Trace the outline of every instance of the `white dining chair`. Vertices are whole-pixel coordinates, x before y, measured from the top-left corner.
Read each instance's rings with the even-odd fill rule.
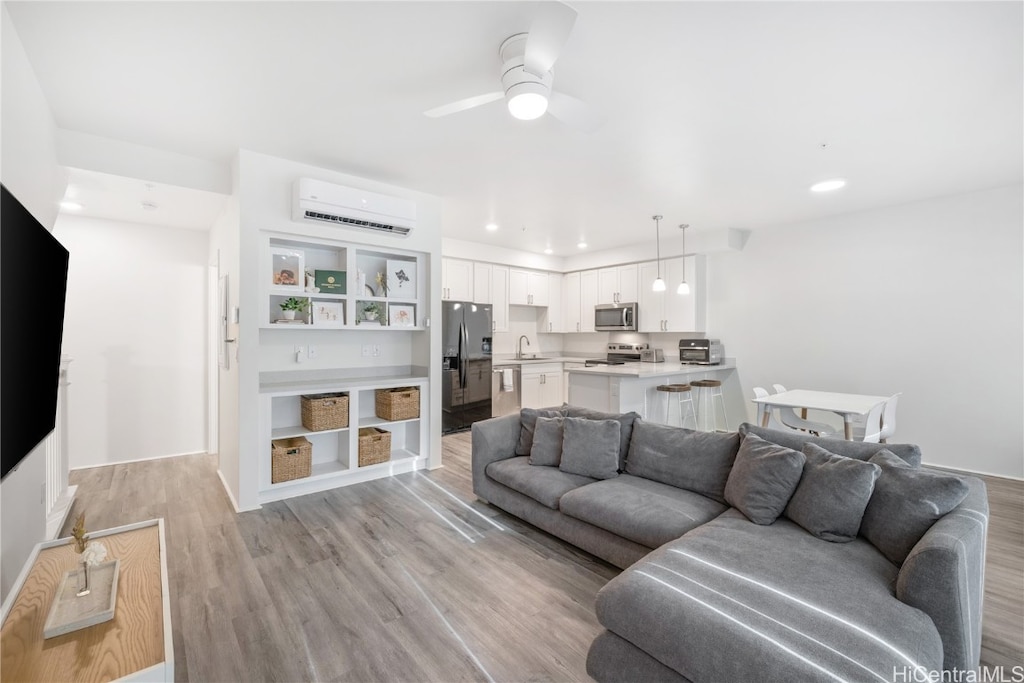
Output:
[[[776,419],[772,407],[762,403],[757,403],[757,426],[764,426],[764,417],[766,410],[769,414],[769,421],[766,428],[784,431],[790,431],[790,428]],[[753,391],[755,398],[764,398],[770,395],[768,391],[761,387],[753,387]]]
[[[881,414],[877,443],[885,443],[895,434],[895,416],[898,400],[902,393],[897,393],[884,402]],[[864,440],[865,426],[858,421],[853,428],[853,435],[855,440]]]
[[[859,430],[855,427],[853,433],[853,440],[874,443],[880,443],[882,427],[882,415],[886,402],[882,402],[874,406],[866,415],[863,424],[863,428]]]
[[[779,416],[783,424],[793,429],[810,432],[820,436],[830,436],[835,434],[837,430],[829,425],[822,423],[807,420],[799,416],[793,408],[787,407],[779,407]],[[773,384],[773,388],[777,394],[783,393],[787,390],[782,384]]]

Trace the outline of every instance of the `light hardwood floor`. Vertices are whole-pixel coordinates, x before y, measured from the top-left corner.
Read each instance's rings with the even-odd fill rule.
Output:
[[[594,595],[618,570],[474,498],[471,488],[468,432],[444,438],[444,469],[405,475],[266,505],[262,510],[235,515],[221,486],[212,456],[188,456],[75,471],[71,481],[80,486],[72,517],[84,510],[89,528],[99,529],[156,517],[166,517],[176,681],[513,681],[588,680],[583,664],[591,640],[601,631],[593,613]],[[990,522],[982,663],[1011,665],[1024,664],[1024,483],[990,478]]]

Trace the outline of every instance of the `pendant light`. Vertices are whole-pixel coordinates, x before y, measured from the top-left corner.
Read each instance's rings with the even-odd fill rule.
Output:
[[[682,250],[683,254],[682,259],[682,271],[683,277],[677,289],[677,294],[682,295],[690,295],[690,287],[686,281],[685,272],[685,260],[686,256],[685,241],[685,230],[689,227],[688,224],[680,224],[679,227],[683,232],[682,245]]]
[[[661,276],[660,269],[660,220],[664,217],[661,215],[655,215],[651,217],[656,223],[657,264],[658,275],[652,286],[652,291],[657,292],[665,291],[666,285]]]

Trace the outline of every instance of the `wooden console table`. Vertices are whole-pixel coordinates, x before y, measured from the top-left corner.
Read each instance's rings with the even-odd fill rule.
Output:
[[[102,540],[108,550],[108,557],[121,560],[116,609],[113,620],[49,639],[43,639],[43,627],[59,583],[65,571],[76,567],[79,560],[67,538],[37,544],[0,611],[0,679],[6,682],[25,681],[173,681],[173,654],[164,527],[162,518],[91,533],[90,540]]]

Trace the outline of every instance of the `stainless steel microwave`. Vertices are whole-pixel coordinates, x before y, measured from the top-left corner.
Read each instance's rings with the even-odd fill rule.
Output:
[[[638,327],[638,303],[631,303],[609,304],[596,305],[594,315],[594,329],[598,331],[636,331]]]

